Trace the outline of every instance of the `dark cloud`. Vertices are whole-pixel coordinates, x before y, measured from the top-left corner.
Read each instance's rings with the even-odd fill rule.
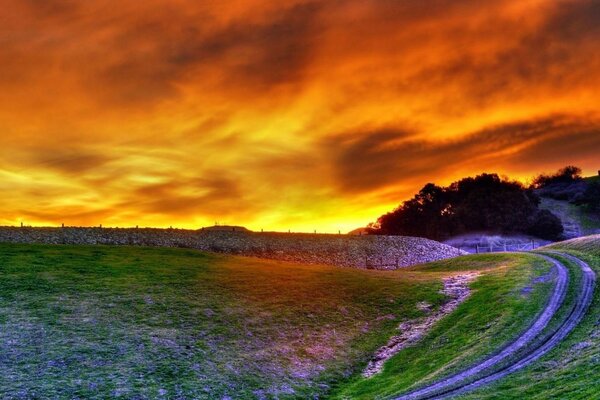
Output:
[[[37,209],[22,209],[17,212],[24,218],[25,222],[32,220],[52,221],[55,224],[64,223],[70,225],[95,225],[107,220],[115,215],[115,210],[109,207],[104,208],[97,210],[93,210],[83,207],[54,207],[56,206],[40,207],[39,204]]]
[[[323,143],[324,151],[330,153],[334,164],[340,190],[355,193],[366,192],[401,182],[408,183],[424,182],[438,176],[443,176],[460,166],[480,171],[484,168],[493,168],[497,165],[539,165],[550,159],[554,163],[573,163],[573,154],[585,155],[590,154],[600,147],[600,122],[590,122],[584,119],[571,118],[564,116],[552,116],[545,118],[496,126],[467,135],[457,140],[439,141],[414,140],[405,130],[389,130],[344,134],[345,139],[333,138],[328,139]]]
[[[201,63],[211,64],[216,62],[229,68],[231,75],[236,80],[254,82],[264,88],[281,83],[299,81],[302,77],[303,69],[310,61],[312,42],[318,31],[318,14],[321,8],[317,3],[297,4],[289,9],[284,9],[265,21],[258,23],[236,22],[197,43],[192,40],[180,48],[170,59],[174,63],[182,65]]]
[[[402,178],[400,177],[393,178],[394,174],[398,171],[408,175],[415,172],[418,168],[416,164],[412,162],[415,157],[411,157],[407,160],[403,159],[403,153],[410,152],[417,154],[422,143],[409,143],[393,144],[398,141],[406,138],[410,135],[407,131],[389,129],[371,132],[362,132],[333,137],[325,140],[324,145],[326,154],[332,154],[332,158],[342,189],[350,191],[367,191],[385,184],[392,179]],[[407,171],[406,167],[413,171]]]
[[[143,186],[136,189],[129,195],[129,200],[123,203],[120,207],[134,208],[144,213],[157,214],[178,217],[199,213],[212,216],[225,216],[233,212],[242,214],[247,211],[248,205],[236,181],[232,178],[215,176],[206,178],[174,179],[164,183]]]
[[[426,89],[454,85],[460,92],[460,101],[447,96],[441,100],[447,111],[468,113],[479,107],[486,107],[501,101],[512,101],[516,99],[546,97],[549,90],[553,92],[570,91],[580,86],[600,84],[597,75],[589,73],[600,68],[600,53],[594,50],[600,43],[600,2],[593,1],[557,2],[555,10],[534,29],[521,32],[519,19],[507,22],[495,21],[474,31],[467,28],[448,33],[448,43],[456,46],[454,56],[450,56],[439,63],[416,71],[409,79],[412,87]],[[489,50],[475,53],[471,48],[477,48],[481,43],[489,42]]]
[[[220,83],[221,90],[251,92],[269,91],[277,85],[302,82],[306,66],[310,63],[313,40],[318,30],[318,14],[321,8],[315,3],[296,5],[282,10],[259,21],[234,21],[213,31],[198,28],[198,20],[179,16],[176,21],[154,20],[141,22],[116,35],[111,47],[123,53],[107,66],[101,65],[96,75],[90,75],[92,86],[101,85],[100,92],[118,102],[146,103],[170,97],[177,93],[176,85],[183,79],[200,79],[205,82]]]
[[[35,147],[27,151],[17,162],[25,166],[53,170],[66,174],[80,175],[95,169],[100,170],[110,162],[116,159],[115,155],[110,155],[105,152],[91,150],[79,147],[73,147],[51,148],[46,146],[44,147]]]
[[[600,2],[596,0],[583,0],[581,1],[566,1],[558,2],[556,11],[545,27],[545,31],[540,33],[540,39],[547,34],[549,40],[558,38],[564,41],[579,40],[591,37],[600,38]]]
[[[74,16],[77,12],[81,10],[83,5],[81,1],[75,0],[24,0],[23,4],[30,9],[33,14],[39,17],[52,19],[57,18],[63,21]]]
[[[506,161],[525,170],[536,171],[539,169],[548,168],[554,169],[569,164],[573,164],[588,168],[593,171],[600,168],[600,157],[598,157],[600,149],[600,123],[590,126],[586,125],[580,126],[575,125],[568,128],[560,134],[537,141],[520,152],[508,157]]]

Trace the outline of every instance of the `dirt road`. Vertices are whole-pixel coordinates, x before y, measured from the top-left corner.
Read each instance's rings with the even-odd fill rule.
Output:
[[[558,273],[551,297],[545,308],[529,328],[514,341],[496,354],[476,364],[461,372],[419,389],[395,398],[395,400],[406,400],[445,399],[481,387],[504,377],[529,365],[547,353],[565,338],[581,321],[592,301],[596,278],[594,273],[586,263],[572,256],[556,252],[552,252],[547,255],[539,255],[553,263]],[[561,256],[573,262],[581,268],[582,272],[581,286],[576,290],[577,298],[565,319],[549,332],[544,332],[549,322],[563,304],[569,282],[567,268],[554,256]]]

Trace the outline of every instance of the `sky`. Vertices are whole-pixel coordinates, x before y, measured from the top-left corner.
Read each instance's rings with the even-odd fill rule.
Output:
[[[252,229],[335,232],[363,226],[410,197],[426,183],[447,184],[463,176],[492,171],[526,181],[541,172],[551,172],[570,163],[580,166],[586,175],[597,174],[600,163],[600,1],[488,0],[328,0],[324,1],[200,0],[0,0],[0,225],[67,225],[142,226],[196,228],[216,223],[244,225]]]

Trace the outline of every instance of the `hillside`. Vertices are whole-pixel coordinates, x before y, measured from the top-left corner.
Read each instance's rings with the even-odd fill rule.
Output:
[[[535,192],[541,199],[540,207],[553,213],[559,217],[564,227],[563,238],[568,239],[600,233],[600,211],[599,207],[600,201],[600,176],[582,177],[580,168],[570,166],[562,169],[551,175],[540,175],[534,181]]]
[[[401,319],[418,317],[423,313],[415,306],[422,301],[437,307],[445,298],[438,291],[441,285],[439,274],[395,273],[284,263],[260,259],[202,253],[195,250],[135,247],[24,245],[1,244],[0,252],[0,398],[104,399],[109,398],[175,398],[218,399],[305,398],[326,391],[330,383],[364,360],[391,335]]]
[[[593,302],[583,321],[564,342],[534,365],[509,377],[505,380],[482,390],[460,397],[466,400],[501,399],[588,399],[592,400],[600,398],[600,326],[600,290],[596,289]],[[575,256],[587,262],[598,276],[600,272],[600,234],[557,243],[547,247],[543,250],[561,251]],[[577,268],[571,264],[574,279],[580,279],[577,273]]]
[[[226,230],[218,229],[186,230],[178,229],[122,228],[42,227],[38,228],[24,227],[0,227],[0,243],[24,243],[82,245],[135,245],[140,246],[192,248],[204,251],[248,256],[302,263],[321,264],[358,268],[394,269],[457,256],[465,253],[455,248],[429,239],[399,236],[364,236],[324,234],[253,232],[232,227]]]
[[[598,362],[600,351],[600,332],[597,327],[600,316],[600,294],[595,288],[596,275],[600,272],[600,235],[558,243],[542,248],[528,256],[554,263],[553,272],[533,279],[531,285],[517,294],[526,297],[531,296],[531,289],[543,282],[554,287],[550,301],[542,295],[538,298],[544,310],[527,329],[513,326],[505,342],[497,341],[487,357],[483,351],[472,357],[469,362],[463,362],[473,347],[459,347],[461,337],[470,340],[486,340],[498,322],[495,308],[506,306],[506,302],[492,297],[502,290],[499,286],[487,293],[480,289],[455,312],[435,327],[422,342],[401,352],[387,363],[381,375],[367,379],[357,376],[341,387],[335,398],[346,399],[443,399],[447,398],[476,399],[598,399],[600,391],[600,370]],[[482,256],[472,256],[442,262],[451,265],[467,264],[469,259],[477,260]],[[468,330],[458,324],[465,321],[474,323]],[[478,289],[485,276],[471,286]],[[476,299],[479,294],[486,299],[477,304]],[[532,312],[533,308],[523,308],[520,312]],[[417,268],[433,268],[432,264]],[[548,315],[549,306],[555,310]],[[514,305],[508,308],[515,311]]]
[[[546,209],[550,211],[560,218],[565,230],[564,233],[565,239],[570,239],[600,233],[600,217],[587,211],[584,207],[578,206],[567,201],[554,199],[545,197],[541,197],[541,201],[540,208]]]
[[[442,333],[451,327],[453,333],[429,339],[394,361],[398,368],[415,369],[401,378],[373,378],[395,390],[412,381],[427,378],[432,361],[441,367],[457,353],[456,367],[488,352],[526,326],[544,302],[548,288],[546,283],[531,284],[548,271],[548,264],[526,255],[484,255],[465,257],[397,271],[371,271],[296,264],[178,249],[133,247],[24,245],[4,244],[0,246],[0,355],[0,397],[50,397],[60,399],[122,397],[162,398],[180,397],[204,399],[225,398],[247,399],[280,398],[304,398],[329,394],[345,382],[345,376],[360,374],[373,354],[394,335],[400,322],[422,318],[448,300],[441,292],[443,278],[476,270],[482,275],[473,285],[475,292],[459,311],[434,329]],[[492,320],[496,322],[476,336],[470,334]],[[422,353],[422,348],[437,349]]]

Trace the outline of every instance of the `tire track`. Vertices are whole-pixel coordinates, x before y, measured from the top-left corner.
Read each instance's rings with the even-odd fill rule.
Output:
[[[575,257],[560,252],[549,252],[553,254],[566,258],[578,265],[582,271],[582,283],[575,303],[565,320],[549,334],[544,336],[541,341],[536,341],[564,301],[569,280],[567,269],[559,260],[545,255],[539,255],[553,263],[558,272],[558,277],[550,300],[540,315],[522,335],[495,355],[463,371],[422,388],[395,398],[395,400],[409,400],[444,399],[473,390],[502,378],[529,365],[550,351],[568,335],[582,320],[592,301],[596,278],[594,273],[586,263]],[[502,361],[510,361],[509,365],[503,365]]]

